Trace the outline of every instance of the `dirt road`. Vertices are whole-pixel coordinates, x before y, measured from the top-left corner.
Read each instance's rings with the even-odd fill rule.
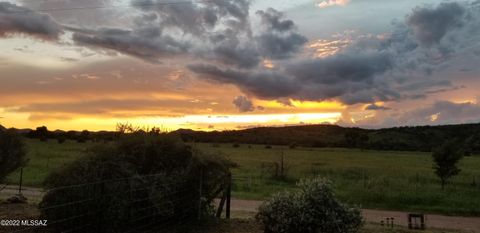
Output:
[[[427,227],[430,228],[446,229],[459,230],[467,232],[471,232],[480,233],[480,217],[458,217],[435,215],[426,215],[426,219]],[[368,222],[379,223],[383,220],[384,221],[388,218],[394,218],[394,224],[404,226],[408,226],[407,212],[363,209],[362,212],[364,219]],[[256,212],[258,207],[262,202],[260,201],[240,200],[236,199],[232,200],[231,207],[232,210],[235,211]]]
[[[465,232],[480,233],[480,217],[459,217],[436,215],[430,215],[426,215],[426,223],[428,228],[460,230]],[[387,218],[394,218],[394,224],[408,227],[407,212],[377,210],[363,209],[362,212],[364,218],[367,222],[378,223]],[[252,212],[256,212],[262,201],[254,201],[248,200],[232,199],[231,208],[233,211]],[[42,189],[26,187],[22,192],[30,201],[40,200],[44,193]],[[0,198],[18,193],[18,187],[14,186],[9,186],[0,192]]]

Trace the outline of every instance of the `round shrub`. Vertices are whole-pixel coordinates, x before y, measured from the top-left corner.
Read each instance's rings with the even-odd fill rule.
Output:
[[[285,192],[277,194],[260,206],[259,211],[256,217],[258,221],[263,222],[266,233],[354,233],[359,231],[363,224],[360,210],[356,208],[351,208],[337,200],[332,190],[330,182],[321,178],[313,178],[315,179],[303,180],[298,184],[298,191],[292,192]]]
[[[0,182],[3,182],[7,175],[13,172],[17,169],[25,164],[25,157],[26,153],[25,151],[23,142],[19,135],[12,130],[0,130]]]
[[[183,143],[179,138],[164,134],[134,133],[121,135],[116,141],[106,144],[100,144],[90,149],[87,155],[67,166],[53,173],[47,177],[45,185],[49,190],[44,197],[40,205],[43,217],[53,223],[58,223],[50,225],[58,232],[73,231],[79,226],[86,226],[82,229],[76,229],[80,232],[120,232],[124,231],[141,232],[146,229],[137,228],[143,226],[150,230],[154,227],[161,230],[165,227],[174,227],[187,222],[195,221],[202,217],[209,216],[210,206],[214,198],[214,194],[222,183],[220,179],[228,174],[230,164],[226,160],[213,156],[203,155]],[[69,219],[69,215],[76,218]]]

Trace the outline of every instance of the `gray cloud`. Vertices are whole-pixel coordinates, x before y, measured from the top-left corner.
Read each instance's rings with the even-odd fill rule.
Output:
[[[419,7],[414,9],[404,22],[396,22],[390,34],[382,37],[372,36],[359,36],[337,53],[323,58],[290,59],[279,63],[277,67],[270,71],[266,71],[261,68],[252,69],[248,71],[240,71],[233,69],[224,69],[211,64],[203,67],[193,66],[188,67],[194,72],[209,79],[237,85],[245,92],[261,98],[274,99],[290,99],[319,101],[336,99],[347,105],[380,101],[392,101],[404,99],[425,98],[429,94],[434,94],[440,91],[430,89],[435,86],[454,87],[449,79],[434,77],[435,72],[448,69],[451,64],[465,58],[470,62],[478,59],[478,54],[473,53],[479,49],[480,30],[479,10],[467,4],[453,3],[449,4],[443,3],[435,7]],[[290,32],[295,28],[294,23],[288,20],[281,20],[282,14],[271,10],[265,12],[259,11],[264,26],[274,33]],[[279,57],[261,49],[270,47],[266,45],[259,49],[261,55]],[[288,49],[278,53],[288,57]],[[279,44],[266,42],[274,47]]]
[[[258,14],[261,18],[262,22],[267,28],[268,29],[278,31],[289,31],[295,29],[295,25],[293,21],[291,20],[284,20],[283,18],[285,17],[283,13],[276,10],[272,8],[270,8],[265,11],[259,10],[261,11],[257,11],[257,16]]]
[[[456,103],[448,101],[436,101],[433,105],[423,108],[408,112],[402,115],[398,120],[400,122],[404,124],[442,124],[465,123],[471,123],[480,121],[480,104],[471,102],[461,103]]]
[[[162,0],[136,0],[131,3],[139,10],[131,25],[124,27],[110,27],[86,29],[71,26],[66,28],[73,32],[73,40],[80,45],[114,51],[157,63],[177,55],[199,60],[205,63],[187,66],[191,71],[209,80],[237,85],[245,94],[272,100],[290,99],[319,101],[336,99],[348,105],[381,101],[391,101],[405,98],[424,97],[435,92],[428,89],[434,86],[454,86],[450,82],[434,77],[435,71],[439,69],[448,69],[450,60],[458,59],[457,53],[466,59],[470,56],[478,57],[480,33],[478,29],[480,25],[479,12],[473,5],[454,3],[443,3],[435,7],[423,7],[415,8],[405,21],[394,24],[392,32],[384,37],[369,36],[365,35],[354,39],[336,54],[322,58],[310,58],[298,53],[308,40],[298,32],[294,22],[285,18],[284,14],[273,9],[256,12],[261,20],[260,29],[255,33],[251,32],[249,18],[249,1],[217,0],[188,4],[161,4]],[[7,33],[37,33],[20,22],[8,18],[7,24],[0,22],[0,28]],[[268,70],[258,64],[265,58],[277,60],[275,68]],[[53,34],[53,38],[62,32],[60,27],[59,31],[42,29],[43,34]],[[39,14],[52,22],[58,26],[49,16]]]
[[[245,96],[237,96],[233,101],[232,103],[235,105],[240,112],[250,112],[255,110],[255,108],[252,101],[247,97]]]
[[[390,110],[390,108],[383,106],[376,105],[374,102],[373,104],[371,104],[365,107],[365,110]]]
[[[12,34],[23,34],[47,40],[56,40],[63,32],[62,26],[55,22],[51,16],[35,12],[27,8],[23,7],[7,2],[0,2],[0,38]]]
[[[85,27],[96,27],[99,25],[108,26],[106,25],[119,26],[125,26],[130,19],[129,9],[125,8],[99,8],[103,6],[114,5],[123,5],[121,0],[80,0],[82,1],[74,0],[15,0],[20,3],[21,5],[33,10],[55,9],[70,8],[80,9],[78,10],[69,10],[63,11],[61,10],[57,11],[55,10],[47,12],[58,22],[64,25],[73,25]],[[86,10],[79,10],[82,8],[89,8],[100,7],[92,10],[84,9]]]
[[[463,6],[458,3],[453,2],[451,3],[441,3],[435,8],[416,7],[413,12],[407,19],[407,23],[413,30],[414,35],[421,45],[428,46],[439,43],[442,40],[449,30],[462,26],[466,10]]]
[[[256,38],[260,53],[265,57],[275,59],[284,59],[289,57],[300,49],[303,45],[307,43],[308,39],[297,32],[294,22],[290,20],[284,19],[284,14],[269,7],[269,9],[265,11],[258,11],[257,13],[261,18],[262,23],[265,28],[263,32]]]
[[[393,66],[392,61],[387,53],[373,53],[353,54],[347,53],[342,53],[321,59],[306,60],[287,65],[286,68],[286,72],[297,77],[299,81],[326,84],[334,84],[340,82],[365,82],[367,83],[372,81],[376,74],[381,74],[388,70]]]
[[[204,78],[214,81],[229,84],[234,84],[241,88],[244,92],[252,94],[262,98],[271,99],[281,98],[282,97],[295,94],[301,86],[298,82],[297,84],[294,79],[277,72],[273,71],[260,70],[255,72],[244,71],[240,71],[229,69],[221,69],[213,65],[206,65],[198,64],[196,65],[189,65],[188,68],[192,71],[200,75]]]
[[[253,68],[257,66],[260,62],[260,58],[259,54],[255,45],[242,43],[237,36],[235,31],[231,30],[226,30],[225,32],[215,35],[210,38],[215,45],[213,46],[212,51],[206,51],[202,50],[199,55],[201,57],[207,57],[211,56],[216,61],[223,64],[236,66],[240,68]]]
[[[89,46],[117,51],[126,54],[153,62],[159,62],[159,59],[172,55],[183,53],[187,51],[189,46],[187,43],[179,41],[167,35],[162,35],[161,29],[157,27],[147,27],[145,28],[139,28],[135,30],[127,30],[116,28],[107,28],[95,30],[76,30],[72,37],[75,42],[80,45]]]
[[[384,101],[398,98],[399,94],[386,88],[378,87],[378,82],[374,81],[376,76],[382,74],[391,68],[391,61],[387,55],[382,53],[370,53],[366,54],[340,54],[330,57],[320,59],[308,60],[297,60],[285,63],[285,70],[268,70],[238,71],[230,69],[222,69],[212,65],[194,65],[188,66],[191,70],[205,78],[224,83],[234,84],[241,88],[244,92],[249,93],[261,98],[281,100],[285,97],[302,100],[326,100],[336,98],[340,98],[344,102],[349,104],[364,103],[369,103],[379,100]]]
[[[164,4],[165,0],[133,0],[132,5],[143,11],[157,14],[160,21],[160,25],[163,27],[178,29],[185,33],[189,33],[198,36],[203,36],[208,31],[221,23],[229,28],[237,31],[242,30],[249,30],[248,16],[249,10],[249,1],[245,0],[216,0],[203,2],[200,4],[195,3],[177,4]]]

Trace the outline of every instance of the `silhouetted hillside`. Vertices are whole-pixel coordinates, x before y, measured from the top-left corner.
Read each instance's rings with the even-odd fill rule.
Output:
[[[454,139],[461,143],[467,154],[474,152],[480,154],[480,124],[464,124],[462,125],[427,126],[403,127],[380,129],[372,129],[350,128],[333,125],[313,125],[278,127],[265,127],[231,131],[220,131],[206,132],[187,129],[180,129],[171,133],[178,134],[185,142],[225,143],[248,144],[285,145],[293,147],[297,146],[314,147],[340,147],[385,150],[420,151],[429,151],[448,140]],[[26,129],[17,130],[21,134],[30,138],[37,138],[41,140],[56,139],[67,139],[81,142],[90,141],[110,141],[116,139],[116,133],[107,131],[92,132],[86,131],[51,131],[44,127],[38,127],[34,130]]]
[[[428,151],[447,140],[456,139],[465,144],[465,148],[470,151],[480,152],[480,124],[466,124],[462,125],[428,126],[404,127],[372,130],[357,128],[347,128],[334,125],[314,125],[282,127],[273,127],[255,128],[236,131],[225,131],[203,132],[187,130],[181,130],[174,132],[181,136],[185,141],[190,141],[214,143],[230,143],[261,144],[301,146],[320,147],[342,147],[372,149],[387,150]]]
[[[6,128],[4,126],[0,125],[0,131],[6,130]]]

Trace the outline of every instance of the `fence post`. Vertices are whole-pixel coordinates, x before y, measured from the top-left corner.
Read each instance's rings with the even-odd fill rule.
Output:
[[[202,210],[202,198],[203,192],[202,194],[203,178],[203,168],[200,168],[199,186],[199,194],[198,205],[198,209],[197,220],[201,220]]]
[[[20,170],[20,176],[19,185],[19,189],[18,190],[20,196],[22,194],[22,190],[23,176],[23,167],[21,167]]]
[[[221,218],[221,215],[225,204],[226,198],[226,192],[224,187],[223,190],[224,188],[223,192],[222,197],[219,204],[216,215],[217,218]]]
[[[230,215],[231,197],[231,192],[232,180],[232,176],[230,172],[228,175],[228,178],[227,190],[226,200],[227,198],[226,209],[226,219],[230,219]]]
[[[364,189],[367,188],[367,174],[365,173],[367,173],[365,169],[363,171],[363,183]]]

